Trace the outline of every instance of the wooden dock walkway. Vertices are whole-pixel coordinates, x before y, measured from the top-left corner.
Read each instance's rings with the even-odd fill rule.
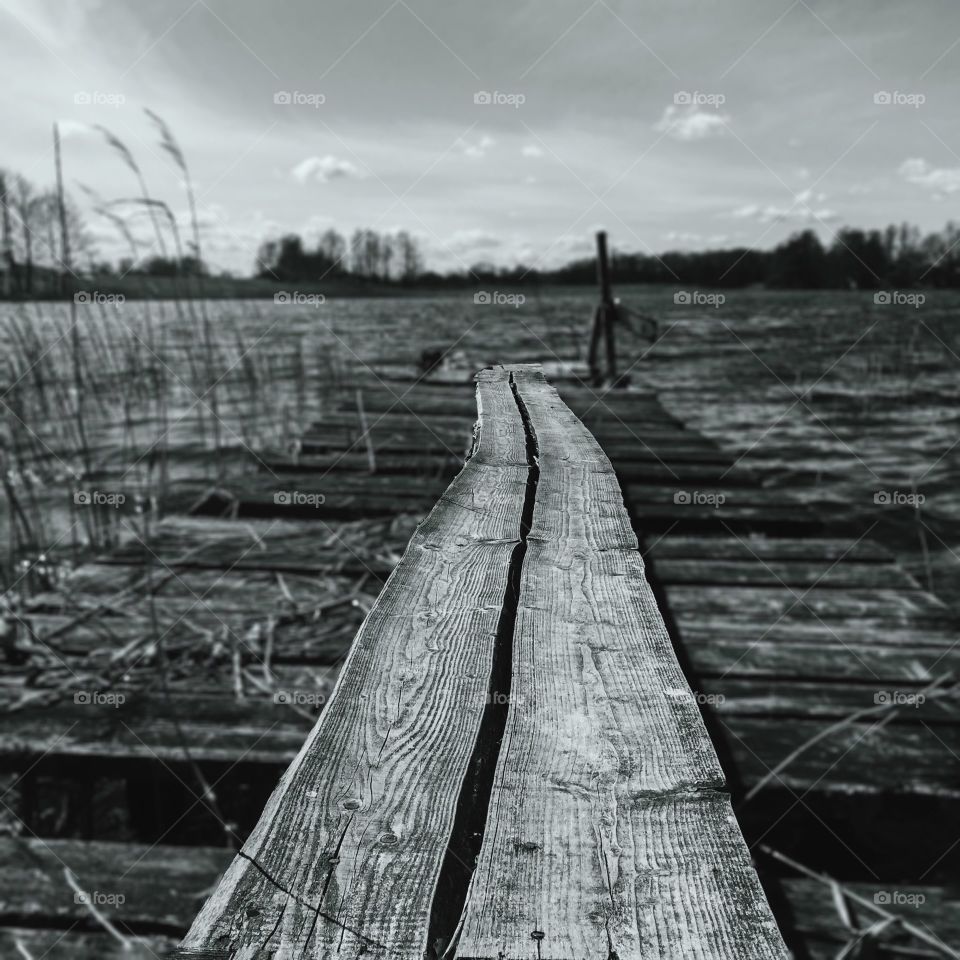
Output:
[[[231,854],[209,848],[222,831],[193,772],[199,763],[216,795],[216,811],[244,836],[329,696],[348,646],[415,527],[447,487],[471,441],[475,410],[470,384],[360,383],[367,428],[351,402],[306,432],[298,449],[267,456],[262,486],[201,502],[201,517],[171,517],[144,538],[77,570],[64,587],[35,598],[18,634],[21,644],[49,648],[49,670],[96,656],[86,692],[108,689],[129,694],[124,703],[74,702],[74,686],[0,716],[0,757],[10,789],[3,803],[22,811],[59,792],[85,797],[85,823],[26,822],[27,832],[45,838],[70,828],[89,840],[10,839],[11,849],[33,864],[30,888],[9,889],[0,898],[0,945],[20,941],[49,956],[100,956],[105,936],[62,882],[64,864],[82,873],[86,851],[112,840],[89,867],[91,889],[131,893],[113,912],[127,930],[169,947],[195,912]],[[926,821],[948,822],[960,809],[960,723],[949,686],[958,669],[956,619],[881,547],[856,529],[842,530],[743,471],[719,446],[668,415],[653,393],[601,391],[560,383],[560,394],[612,460],[660,609],[727,775],[741,827],[759,860],[784,935],[814,957],[833,955],[849,938],[829,887],[779,868],[759,851],[762,843],[834,874],[869,898],[887,892],[889,909],[924,925],[949,945],[960,941],[960,907],[946,888],[958,854]],[[157,616],[170,669],[169,689],[146,688],[127,657],[112,674],[109,650],[133,649],[145,669],[157,663]],[[153,901],[133,894],[141,856],[164,881],[166,894]],[[482,957],[510,931],[487,929],[479,914],[465,927]],[[125,796],[127,819],[104,829],[96,810],[114,805]],[[382,533],[372,544],[353,519],[382,516]],[[276,503],[277,490],[323,496],[323,503]],[[13,697],[30,680],[14,663],[3,676]],[[160,785],[180,796],[180,805],[156,809]],[[903,866],[898,877],[882,873],[890,858]],[[500,840],[526,833],[519,820]],[[509,798],[525,787],[507,780]]]

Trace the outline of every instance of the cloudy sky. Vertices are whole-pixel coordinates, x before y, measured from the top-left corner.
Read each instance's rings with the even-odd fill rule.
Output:
[[[196,186],[207,255],[216,267],[249,272],[260,239],[287,229],[314,235],[327,227],[407,229],[421,238],[432,267],[458,269],[478,260],[554,264],[590,250],[592,230],[604,225],[618,249],[658,251],[733,244],[769,247],[805,225],[828,237],[839,225],[877,226],[904,219],[934,230],[956,215],[960,194],[960,112],[955,108],[960,62],[960,5],[951,0],[678,0],[515,0],[478,3],[424,0],[0,0],[0,56],[6,79],[0,114],[5,136],[0,164],[46,186],[53,178],[51,123],[62,123],[67,185],[85,184],[109,200],[135,194],[137,182],[92,126],[105,125],[129,145],[153,192],[184,214],[179,171],[162,149],[143,107],[167,119],[189,160]],[[95,224],[103,255],[121,253],[112,226]]]

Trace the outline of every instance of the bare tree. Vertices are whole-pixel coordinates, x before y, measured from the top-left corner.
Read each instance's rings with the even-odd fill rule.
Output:
[[[423,267],[422,257],[415,239],[406,231],[400,231],[396,237],[396,241],[400,278],[406,282],[411,282],[417,278],[422,271]]]
[[[22,176],[16,178],[17,184],[16,213],[22,233],[23,266],[23,293],[28,295],[33,293],[34,283],[33,234],[35,215],[40,205],[40,197],[34,193],[34,188],[26,178]]]

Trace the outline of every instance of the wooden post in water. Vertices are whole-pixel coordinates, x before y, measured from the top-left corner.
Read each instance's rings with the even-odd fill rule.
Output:
[[[597,255],[597,276],[601,297],[601,301],[604,305],[613,303],[610,283],[607,244],[607,236],[605,231],[598,231],[596,235]]]
[[[594,313],[591,334],[588,362],[594,384],[599,384],[604,378],[600,371],[597,354],[601,337],[605,343],[606,379],[612,385],[617,381],[614,330],[616,315],[616,309],[611,290],[606,231],[600,231],[596,234],[597,252],[597,277],[600,290],[600,303]]]

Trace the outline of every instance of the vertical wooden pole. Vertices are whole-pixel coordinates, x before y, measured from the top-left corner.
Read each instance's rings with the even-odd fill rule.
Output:
[[[598,387],[602,381],[602,375],[599,367],[598,358],[599,345],[603,328],[603,308],[602,304],[595,307],[592,315],[588,354],[588,367],[593,385]]]
[[[607,249],[607,236],[605,231],[600,231],[596,234],[597,254],[597,278],[600,289],[601,301],[604,304],[612,303],[612,296],[610,284],[608,256]]]
[[[617,380],[616,365],[616,354],[614,334],[614,327],[616,316],[616,309],[612,296],[607,246],[607,237],[605,231],[599,231],[596,236],[597,248],[597,275],[600,288],[601,303],[600,308],[602,320],[602,329],[606,350],[606,372],[608,381],[612,386]]]

